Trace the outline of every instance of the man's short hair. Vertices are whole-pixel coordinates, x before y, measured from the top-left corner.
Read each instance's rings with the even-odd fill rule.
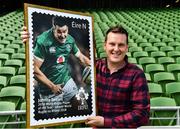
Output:
[[[107,36],[110,32],[114,33],[125,34],[127,38],[127,45],[128,43],[128,33],[122,26],[118,25],[116,26],[114,26],[108,29],[106,33],[105,40],[106,42],[107,40]]]
[[[69,20],[66,18],[59,16],[54,16],[52,19],[52,23],[55,27],[57,25],[61,27],[65,25],[69,26]]]

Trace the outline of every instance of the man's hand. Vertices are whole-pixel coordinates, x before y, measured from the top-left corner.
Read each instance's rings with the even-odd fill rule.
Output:
[[[61,94],[63,91],[61,85],[62,84],[58,84],[58,85],[51,86],[53,87],[51,89],[54,94]]]
[[[30,36],[29,35],[28,30],[27,32],[27,27],[23,26],[22,28],[22,32],[20,32],[22,41],[24,43],[28,40]]]
[[[88,117],[85,123],[85,124],[89,125],[93,127],[100,127],[104,126],[104,117],[100,116],[91,116],[93,117]]]

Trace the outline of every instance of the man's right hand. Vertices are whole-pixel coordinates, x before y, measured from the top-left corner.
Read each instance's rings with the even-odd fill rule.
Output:
[[[27,27],[23,26],[22,29],[21,33],[20,31],[22,42],[24,43],[28,40],[30,36],[29,37],[29,32],[27,31]]]

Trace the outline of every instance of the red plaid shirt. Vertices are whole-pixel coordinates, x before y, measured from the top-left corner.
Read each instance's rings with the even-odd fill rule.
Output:
[[[97,101],[98,115],[103,116],[104,118],[104,127],[121,128],[132,128],[141,126],[147,124],[149,120],[150,102],[149,103],[150,98],[149,96],[147,82],[143,71],[135,65],[127,62],[127,57],[126,59],[127,64],[123,68],[112,74],[110,74],[110,70],[107,68],[107,64],[106,59],[101,59],[96,62],[96,68],[97,90]]]

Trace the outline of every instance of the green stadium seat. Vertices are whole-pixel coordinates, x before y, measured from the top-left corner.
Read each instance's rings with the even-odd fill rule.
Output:
[[[26,76],[24,75],[16,75],[12,77],[11,76],[10,83],[9,84],[13,86],[21,86],[26,87]]]
[[[23,102],[22,103],[20,109],[21,110],[25,110],[26,112],[26,101],[25,101]],[[20,120],[22,121],[26,121],[26,114],[22,114],[21,116],[20,114]],[[23,123],[19,125],[19,128],[26,128],[26,123]]]
[[[175,62],[174,58],[170,57],[159,57],[158,59],[158,63],[161,64],[163,64],[165,69],[166,71],[167,69],[167,65],[175,63]]]
[[[21,48],[25,46],[23,42],[21,41],[23,40],[14,40],[13,39],[12,44],[16,44],[20,45],[20,49]]]
[[[25,53],[25,48],[20,48],[18,51],[18,53]]]
[[[167,83],[166,86],[166,92],[169,96],[170,94],[170,97],[174,98],[176,102],[177,106],[180,106],[180,98],[179,100],[180,96],[180,82],[173,82],[171,83]]]
[[[10,59],[11,57],[11,56],[14,52],[15,54],[15,50],[11,48],[4,48],[4,49],[0,51],[0,53],[4,53],[9,55]]]
[[[171,46],[162,46],[164,47],[160,47],[160,51],[166,52],[166,53],[170,51],[174,51],[174,48]]]
[[[159,73],[155,73],[154,76],[154,82],[159,83],[157,84],[161,84],[163,91],[164,93],[165,91],[165,85],[166,83],[175,82],[176,80],[173,74],[174,73],[164,72],[157,72]]]
[[[140,63],[143,67],[143,69],[145,69],[146,72],[146,65],[151,64],[155,64],[156,62],[154,58],[152,57],[142,57],[140,58],[139,59],[139,65]]]
[[[4,64],[4,66],[7,66],[14,67],[16,71],[17,72],[20,67],[23,66],[23,61],[22,60],[12,59],[8,59],[10,60],[6,60]]]
[[[165,70],[163,65],[159,64],[150,64],[146,65],[146,71],[145,72],[150,74],[151,76],[151,78],[153,78],[155,73],[160,72],[164,72]]]
[[[137,62],[139,59],[139,58],[144,57],[148,57],[148,53],[144,51],[137,51],[133,53],[133,57],[136,58]]]
[[[7,85],[7,77],[3,76],[0,76],[0,92],[1,90],[1,89]]]
[[[129,47],[129,50],[128,51],[132,53],[138,51],[142,51],[142,48],[140,47]]]
[[[158,58],[161,57],[165,57],[166,55],[166,53],[161,51],[154,51],[156,52],[151,52],[151,55],[150,56],[155,58],[156,60],[156,62],[158,62]]]
[[[11,67],[0,67],[0,76],[3,76],[7,78],[7,85],[9,82],[11,77],[15,75],[15,68]]]
[[[149,56],[151,53],[152,52],[159,51],[158,47],[154,46],[147,46],[149,47],[145,47],[144,49],[147,53],[148,51]]]
[[[176,63],[180,64],[180,57],[177,57],[176,59]]]
[[[0,101],[0,112],[7,111],[15,111],[15,104],[11,102],[7,101]],[[0,115],[0,122],[4,123],[5,124],[1,124],[0,127],[1,128],[3,129],[6,128],[6,122],[7,122],[12,118],[10,117],[14,117],[10,115]]]
[[[160,118],[156,120],[151,120],[151,125],[156,126],[171,126],[176,124],[175,118],[177,117],[176,115],[176,111],[172,110],[158,110],[152,111],[151,109],[152,116],[155,117]],[[176,103],[174,99],[166,97],[155,97],[150,99],[150,103],[152,107],[170,106],[176,106]],[[170,119],[159,119],[163,117],[167,118],[167,117]],[[170,117],[172,118],[169,118]]]
[[[15,53],[17,53],[17,52],[20,47],[20,45],[16,44],[9,44],[5,47],[7,48],[11,48],[14,49]]]
[[[143,51],[145,47],[149,47],[153,45],[149,43],[142,43],[138,45],[142,48],[143,48]]]
[[[166,54],[170,57],[172,57],[176,60],[177,57],[180,57],[180,51],[171,51]]]
[[[158,38],[152,38],[151,40],[150,38],[148,42],[153,43],[160,42],[162,41]]]
[[[175,40],[172,38],[164,38],[163,37],[162,42],[168,42],[166,43],[170,42],[173,42]]]
[[[99,55],[100,58],[108,57],[107,56],[105,52],[101,52]]]
[[[9,101],[15,103],[17,111],[18,109],[19,111],[22,102],[24,101],[25,95],[25,89],[24,87],[16,86],[12,86],[10,87],[5,87],[1,89],[0,96],[0,100],[3,101]]]
[[[168,65],[167,66],[167,70],[168,72],[172,72],[177,80],[178,78],[177,74],[180,73],[180,64],[170,64]]]
[[[8,54],[0,53],[1,66],[3,66],[5,62],[5,61],[9,59],[9,55]]]
[[[4,45],[5,48],[9,43],[10,45],[10,41],[4,40],[0,40],[0,44],[3,45]]]
[[[159,97],[162,96],[163,93],[161,85],[156,83],[148,83],[148,85],[150,96],[151,98],[155,97]]]
[[[174,49],[177,51],[180,51],[180,46],[178,46]]]
[[[26,59],[25,54],[26,53],[16,53],[12,54],[12,55],[11,59],[15,59],[22,60],[23,65],[22,63],[23,66],[25,62],[25,57]]]
[[[0,50],[4,49],[4,45],[2,44],[0,44]]]
[[[136,58],[129,57],[128,60],[129,63],[137,64],[137,62]]]
[[[138,67],[144,71],[143,67],[141,66],[143,65],[137,64],[136,64]]]
[[[19,68],[18,73],[20,76],[21,74],[24,75],[26,74],[26,68],[27,67],[23,66]]]
[[[11,42],[16,39],[15,38],[15,37],[9,35],[5,37],[4,40],[6,40]]]
[[[161,48],[159,47],[167,46],[166,43],[160,42],[152,44],[157,47],[158,47],[159,50]]]
[[[180,46],[180,43],[178,42],[170,42],[169,41],[168,46],[171,46],[175,48],[179,46]]]
[[[145,75],[147,82],[152,82],[152,81],[151,77],[149,73],[145,73]]]

